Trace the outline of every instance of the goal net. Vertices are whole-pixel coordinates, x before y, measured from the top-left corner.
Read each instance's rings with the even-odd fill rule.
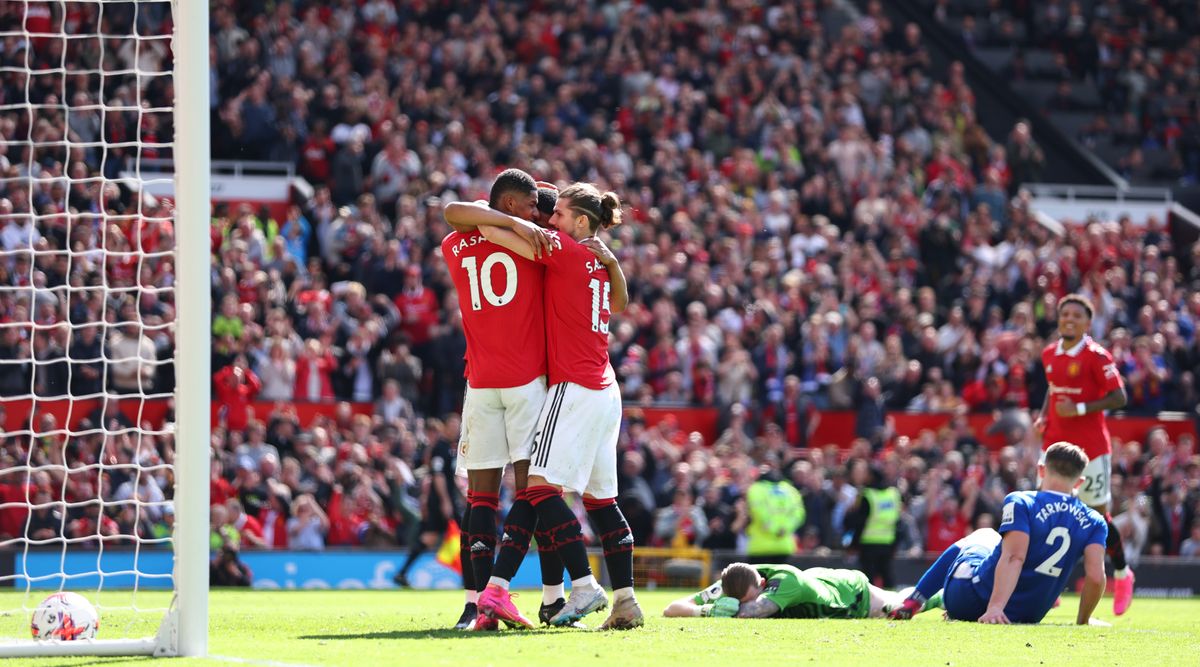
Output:
[[[0,10],[0,657],[77,654],[201,655],[206,651],[209,309],[207,1],[201,0],[4,0]],[[94,641],[31,641],[30,614],[48,594],[69,590],[88,598],[100,614],[100,629]],[[175,179],[143,177],[143,162],[174,160]]]

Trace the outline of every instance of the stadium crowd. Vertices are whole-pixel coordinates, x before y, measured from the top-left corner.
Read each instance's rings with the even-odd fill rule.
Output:
[[[744,496],[756,479],[789,482],[804,500],[793,530],[804,551],[844,548],[859,491],[874,480],[897,485],[904,498],[902,550],[934,550],[993,517],[1006,490],[1032,487],[1039,441],[1027,418],[1046,394],[1039,352],[1054,336],[1056,299],[1079,290],[1097,305],[1092,334],[1113,352],[1127,381],[1131,412],[1194,411],[1200,400],[1200,247],[1177,248],[1160,222],[1092,221],[1057,234],[1037,222],[1019,185],[1040,178],[1043,156],[1024,121],[1004,137],[990,137],[975,120],[972,93],[957,65],[944,82],[929,76],[930,58],[915,25],[891,25],[876,2],[854,17],[829,0],[776,3],[533,3],[526,9],[476,3],[308,2],[246,3],[217,0],[211,5],[213,158],[292,162],[314,189],[279,218],[248,205],[215,206],[212,223],[213,289],[213,547],[298,547],[413,544],[432,475],[431,453],[457,443],[465,344],[452,283],[436,249],[445,231],[443,203],[485,197],[497,171],[515,165],[551,182],[595,181],[621,193],[631,219],[610,240],[629,277],[631,305],[613,326],[612,357],[628,406],[712,406],[722,414],[721,435],[712,443],[669,420],[650,427],[633,411],[621,436],[621,505],[639,542],[737,549],[752,518]],[[4,263],[0,261],[0,396],[163,392],[173,386],[170,293],[154,289],[173,282],[170,257],[120,254],[171,248],[170,204],[108,182],[135,158],[133,150],[29,145],[36,142],[139,139],[146,148],[171,135],[170,114],[137,113],[137,105],[167,106],[169,86],[120,74],[106,77],[106,104],[129,108],[89,114],[95,78],[1,71],[4,101],[30,99],[34,117],[0,104]],[[170,429],[156,435],[8,436],[0,468],[59,461],[112,463],[104,479],[42,471],[33,478],[38,538],[163,534],[172,518],[166,511],[136,513],[130,505],[63,511],[51,501],[87,498],[161,500],[171,489],[168,470],[135,476],[117,463],[171,461]],[[1155,432],[1144,442],[1114,443],[1118,502],[1137,553],[1196,553],[1200,466],[1192,439]],[[11,37],[3,42],[3,63],[71,62],[164,58],[162,51],[102,49],[84,40],[49,40],[35,50]],[[808,440],[821,409],[856,409],[858,441],[847,451]],[[911,439],[893,437],[889,411],[949,412],[950,427]],[[103,14],[110,33],[135,26],[142,35],[170,34],[164,15],[115,7]],[[1009,444],[993,456],[966,428],[967,412],[993,413]],[[334,414],[302,427],[293,405],[306,402],[336,403]],[[97,21],[95,6],[78,2],[64,18],[78,26]],[[133,426],[104,409],[81,428]],[[0,5],[0,27],[19,25],[24,3]],[[47,25],[63,19],[59,5],[31,2],[26,25],[45,4]],[[265,423],[247,411],[252,400],[277,404]],[[372,415],[355,414],[349,402],[373,402]]]
[[[1151,175],[1145,155],[1160,148],[1169,151],[1173,159],[1156,170],[1191,184],[1200,182],[1200,20],[1193,4],[1178,1],[1144,2],[1137,0],[1079,0],[1038,3],[967,0],[930,0],[926,3],[941,22],[955,27],[961,40],[970,48],[981,46],[1012,47],[1016,55],[1002,73],[1011,80],[1040,80],[1058,82],[1046,106],[1049,111],[1097,111],[1094,119],[1081,129],[1079,139],[1090,145],[1102,141],[1124,151],[1116,167],[1127,177]],[[1034,48],[1051,50],[1051,62],[1027,62],[1025,52]],[[1097,109],[1076,93],[1083,86],[1094,87],[1100,99]]]

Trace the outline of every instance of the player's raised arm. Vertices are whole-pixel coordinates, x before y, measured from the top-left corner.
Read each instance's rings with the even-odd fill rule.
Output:
[[[1010,622],[1004,611],[1017,584],[1028,549],[1030,534],[1016,530],[1009,530],[1003,537],[999,561],[996,566],[993,588],[986,613],[977,620],[982,623],[997,624],[1009,624]]]
[[[508,230],[529,247],[531,254],[528,259],[535,259],[550,250],[550,238],[544,230],[529,222],[494,209],[481,202],[452,202],[444,208],[443,215],[447,222],[459,232],[464,228],[477,228],[492,242],[507,246],[492,238],[486,233],[489,228],[497,228]],[[508,247],[515,252],[524,255],[521,251]]]
[[[494,226],[506,228],[513,228],[520,219],[506,214],[489,206],[486,201],[481,200],[472,202],[452,202],[446,205],[443,210],[444,219],[450,224],[456,228],[470,229],[482,226]]]
[[[1077,625],[1087,625],[1091,623],[1091,615],[1100,601],[1106,586],[1105,565],[1105,549],[1103,545],[1093,543],[1084,548],[1084,559],[1085,578],[1083,587],[1081,592],[1077,617]]]
[[[447,211],[451,206],[455,206],[464,202],[453,202],[444,209],[443,214],[444,218],[452,229],[457,232],[465,234],[470,232],[479,224],[463,220],[461,214],[456,214],[455,218],[452,220]],[[487,200],[476,200],[472,205],[488,207]]]

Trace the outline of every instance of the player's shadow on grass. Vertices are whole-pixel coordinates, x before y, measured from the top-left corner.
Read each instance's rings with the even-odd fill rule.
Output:
[[[411,640],[450,639],[457,640],[475,638],[494,638],[501,636],[537,635],[585,631],[580,629],[539,627],[531,629],[475,632],[450,629],[428,629],[400,630],[380,632],[302,635],[297,639],[308,640]]]

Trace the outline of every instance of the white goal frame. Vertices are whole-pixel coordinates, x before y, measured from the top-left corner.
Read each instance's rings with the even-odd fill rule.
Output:
[[[205,657],[208,638],[210,419],[211,358],[210,213],[210,157],[208,0],[172,0],[173,16],[174,91],[175,231],[175,293],[176,443],[174,508],[176,520],[173,539],[174,567],[174,596],[155,637],[136,639],[101,639],[82,641],[23,641],[0,644],[0,658],[19,657],[152,655],[157,656]]]

